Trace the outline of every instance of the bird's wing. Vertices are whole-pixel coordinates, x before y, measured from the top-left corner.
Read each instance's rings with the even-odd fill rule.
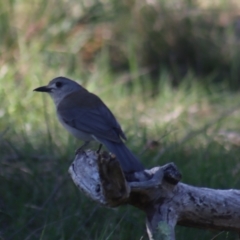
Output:
[[[58,105],[57,110],[58,114],[64,122],[74,128],[79,130],[93,135],[97,138],[105,139],[116,142],[121,142],[121,138],[126,139],[126,138],[119,124],[114,116],[104,103],[94,94],[89,93],[92,100],[91,104],[87,104],[88,102],[76,95],[73,102],[73,96],[70,98],[66,98]],[[89,95],[85,98],[87,99]]]

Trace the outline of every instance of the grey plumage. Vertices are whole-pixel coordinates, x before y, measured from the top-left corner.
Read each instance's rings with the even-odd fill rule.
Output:
[[[55,102],[58,119],[67,130],[77,138],[87,141],[95,140],[100,142],[106,146],[111,152],[115,154],[125,172],[129,172],[140,171],[144,169],[141,163],[125,145],[122,140],[126,140],[125,134],[123,132],[120,125],[112,113],[99,97],[89,92],[79,84],[69,79],[62,77],[58,77],[51,81],[48,86],[37,88],[36,91],[44,91],[49,93]]]

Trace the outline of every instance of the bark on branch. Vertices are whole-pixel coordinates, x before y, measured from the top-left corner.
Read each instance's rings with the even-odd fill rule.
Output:
[[[191,186],[180,182],[181,175],[174,164],[170,163],[160,167],[155,167],[151,169],[131,174],[124,174],[117,160],[112,156],[105,152],[99,155],[92,151],[88,151],[78,153],[69,169],[70,174],[76,186],[92,199],[105,206],[112,207],[116,207],[122,204],[130,204],[144,211],[147,217],[146,223],[149,239],[175,239],[174,229],[176,224],[185,226],[212,229],[240,231],[240,190],[218,190]]]

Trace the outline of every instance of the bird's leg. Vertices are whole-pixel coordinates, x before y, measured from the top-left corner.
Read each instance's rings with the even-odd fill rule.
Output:
[[[100,153],[102,146],[101,142],[99,145],[99,147],[97,151],[98,155]]]
[[[89,141],[85,141],[83,145],[78,148],[75,152],[75,155],[79,154],[78,153],[82,152],[85,147],[91,142]]]

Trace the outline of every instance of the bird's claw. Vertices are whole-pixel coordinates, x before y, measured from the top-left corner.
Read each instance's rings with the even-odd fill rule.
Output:
[[[98,150],[97,149],[97,154],[99,154],[101,150],[102,146],[102,144],[100,144]]]

